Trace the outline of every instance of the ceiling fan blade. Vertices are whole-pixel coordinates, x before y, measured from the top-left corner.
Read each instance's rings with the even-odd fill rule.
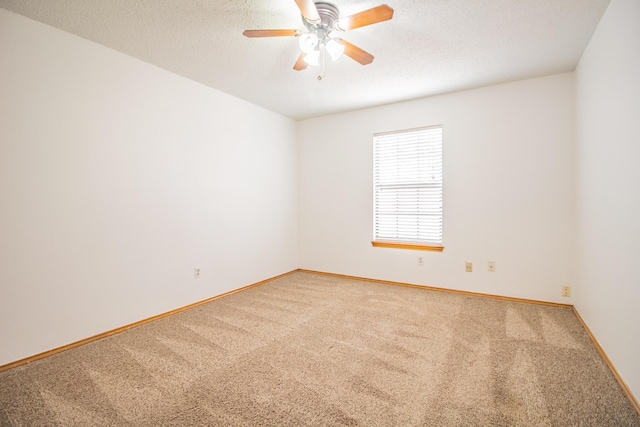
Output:
[[[307,54],[303,52],[302,51],[296,62],[293,68],[294,70],[299,71],[306,69],[308,65],[304,60],[305,55]]]
[[[363,65],[369,64],[374,60],[374,56],[367,52],[354,45],[349,42],[342,39],[334,39],[338,42],[345,46],[344,54],[359,63]]]
[[[320,17],[317,10],[316,6],[313,0],[295,0],[296,3],[301,12],[303,17],[308,21],[313,22],[311,23],[316,23],[320,21]]]
[[[244,30],[243,35],[250,38],[261,37],[269,37],[292,36],[297,36],[301,33],[297,30],[291,30],[286,29],[282,30]]]
[[[383,5],[349,16],[337,20],[334,24],[335,29],[343,31],[350,30],[377,23],[389,20],[393,17],[394,10],[384,3]]]

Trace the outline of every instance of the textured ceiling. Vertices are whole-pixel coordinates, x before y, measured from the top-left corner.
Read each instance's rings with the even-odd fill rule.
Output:
[[[300,72],[291,69],[299,53],[297,39],[290,37],[250,39],[241,36],[244,29],[304,29],[299,11],[293,0],[0,0],[1,7],[98,43],[292,118],[300,119],[493,84],[573,70],[610,0],[335,0],[342,17],[386,3],[396,11],[392,20],[346,32],[342,37],[374,55],[376,60],[364,67],[347,57],[326,65],[326,78],[318,82],[319,69],[312,67]]]

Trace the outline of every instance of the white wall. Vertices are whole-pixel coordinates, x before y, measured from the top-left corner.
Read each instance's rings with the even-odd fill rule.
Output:
[[[0,9],[0,361],[1,365],[241,287],[297,268],[296,122],[103,47]],[[192,269],[200,266],[203,278],[195,281]]]
[[[336,273],[531,299],[571,303],[572,298],[561,298],[561,285],[573,285],[574,153],[575,131],[573,73],[568,73],[313,119],[299,122],[299,195],[301,268]],[[444,253],[437,253],[372,247],[372,133],[437,124],[443,124],[444,154]],[[474,273],[464,273],[463,260],[474,262]],[[496,261],[496,273],[487,273],[487,261]],[[425,256],[425,266],[417,266],[417,256]]]
[[[575,306],[635,396],[640,399],[640,132],[640,2],[636,0],[612,0],[588,46],[576,71],[577,116],[577,156],[578,290],[576,294]]]

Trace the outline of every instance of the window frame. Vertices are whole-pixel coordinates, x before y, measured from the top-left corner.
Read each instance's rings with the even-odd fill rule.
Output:
[[[377,247],[441,252],[444,250],[443,239],[443,207],[444,203],[443,188],[443,127],[442,125],[433,125],[388,132],[375,133],[372,140],[373,154],[373,235],[372,246]],[[393,135],[404,135],[415,134],[422,131],[428,131],[434,129],[440,129],[439,140],[439,153],[440,157],[437,165],[440,169],[439,184],[435,187],[439,189],[440,198],[439,227],[440,241],[415,240],[407,239],[388,239],[376,237],[380,234],[376,226],[380,223],[378,210],[379,204],[378,194],[380,186],[377,179],[377,172],[376,168],[379,164],[377,144],[377,138],[386,137]],[[429,182],[425,181],[421,182],[404,183],[404,185],[425,189],[433,187],[433,181]],[[418,215],[426,216],[425,210],[421,210]],[[400,185],[400,181],[397,181],[394,185]],[[416,146],[416,154],[419,147]]]

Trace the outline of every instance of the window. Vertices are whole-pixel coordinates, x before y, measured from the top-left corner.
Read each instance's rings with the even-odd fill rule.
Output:
[[[374,239],[372,243],[375,246],[438,251],[443,251],[442,240],[442,125],[394,132],[375,134],[373,140],[374,162]]]

